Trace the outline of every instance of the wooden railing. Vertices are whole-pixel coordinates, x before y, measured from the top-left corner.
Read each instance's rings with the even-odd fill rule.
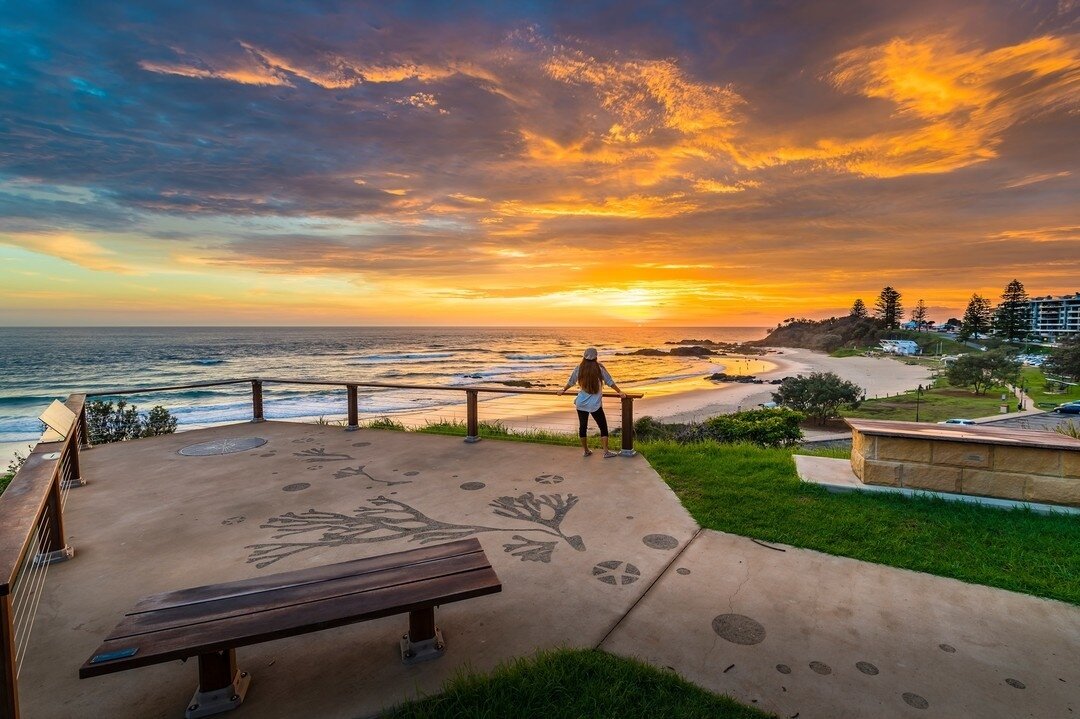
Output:
[[[251,384],[252,422],[264,422],[263,395],[264,385],[275,384],[345,387],[347,406],[347,430],[359,429],[359,388],[461,392],[465,394],[467,413],[465,442],[479,442],[479,395],[483,393],[513,395],[559,395],[555,390],[481,386],[453,386],[272,378],[244,378],[169,386],[115,389],[72,395],[64,403],[76,416],[65,433],[64,440],[37,443],[0,498],[0,673],[0,719],[19,719],[18,681],[49,565],[74,557],[74,550],[66,541],[63,512],[69,490],[85,484],[80,468],[80,450],[90,447],[85,408],[86,398],[162,392],[239,384]],[[634,455],[633,401],[644,396],[638,392],[621,395],[621,454]],[[605,393],[605,397],[618,397],[613,393]]]
[[[359,427],[358,388],[365,388],[455,392],[464,392],[466,401],[466,442],[473,443],[480,440],[479,427],[479,395],[483,393],[513,395],[540,395],[557,396],[559,391],[528,388],[494,387],[481,385],[461,386],[431,385],[378,382],[352,382],[345,380],[322,380],[275,378],[244,378],[159,387],[133,388],[106,390],[88,393],[86,397],[99,397],[161,392],[251,383],[252,421],[260,422],[265,420],[263,403],[264,385],[281,384],[331,387],[344,387],[346,391],[347,415],[347,429],[353,430]],[[633,401],[644,397],[642,393],[624,393],[621,398],[621,454],[634,455],[634,416]],[[621,397],[614,393],[605,392],[605,397]]]
[[[63,509],[70,489],[85,483],[81,477],[79,453],[88,441],[83,395],[72,395],[65,403],[75,416],[71,424],[60,441],[37,443],[0,498],[0,673],[0,719],[15,719],[19,718],[18,679],[26,654],[49,566],[72,557],[75,551],[67,544],[63,520]]]

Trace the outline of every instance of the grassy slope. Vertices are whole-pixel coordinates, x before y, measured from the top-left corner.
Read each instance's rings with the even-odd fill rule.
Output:
[[[686,445],[656,443],[642,446],[643,454],[674,490],[698,522],[704,527],[854,558],[1062,600],[1080,605],[1080,518],[1059,515],[1045,516],[1023,511],[1005,511],[951,502],[863,493],[831,494],[821,488],[803,483],[797,477],[790,451],[710,444]]]
[[[968,390],[952,387],[941,378],[933,389],[923,392],[919,401],[919,421],[936,422],[951,418],[974,418],[995,415],[999,410],[1001,389],[989,390],[985,395],[976,395]],[[915,421],[916,391],[911,391],[894,397],[868,400],[853,410],[841,409],[841,416],[874,419]],[[1009,399],[1010,409],[1015,409],[1015,399]]]
[[[668,672],[634,661],[591,650],[564,650],[540,653],[535,657],[508,662],[489,675],[464,674],[448,682],[442,694],[405,704],[382,715],[392,719],[491,718],[513,717],[517,719],[652,719],[659,717],[678,719],[763,719],[769,715],[708,692]]]
[[[1026,392],[1038,405],[1049,404],[1055,405],[1074,400],[1080,400],[1080,385],[1067,386],[1067,390],[1063,393],[1047,393],[1046,388],[1046,378],[1042,370],[1032,367],[1025,367],[1022,371],[1023,380]]]

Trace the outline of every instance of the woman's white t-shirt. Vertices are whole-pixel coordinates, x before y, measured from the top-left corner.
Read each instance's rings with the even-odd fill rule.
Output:
[[[594,412],[600,409],[602,405],[602,400],[603,386],[597,393],[591,394],[581,389],[575,399],[575,405],[577,409],[588,412]],[[604,384],[610,387],[614,386],[615,382],[602,363],[600,365],[601,377]],[[580,365],[573,370],[567,384],[574,385],[578,381]]]

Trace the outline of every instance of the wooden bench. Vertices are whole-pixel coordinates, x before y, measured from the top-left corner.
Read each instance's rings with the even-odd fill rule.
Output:
[[[502,586],[476,538],[470,538],[445,544],[233,582],[204,586],[149,596],[139,601],[80,669],[81,679],[194,656],[199,657],[199,684],[185,716],[194,719],[236,708],[243,700],[251,676],[237,669],[234,650],[238,647],[407,612],[410,630],[401,640],[402,658],[408,663],[441,656],[445,645],[434,618],[434,606],[499,592]]]

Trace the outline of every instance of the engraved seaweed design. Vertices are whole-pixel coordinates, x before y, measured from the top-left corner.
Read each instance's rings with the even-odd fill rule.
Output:
[[[535,496],[532,492],[527,492],[517,497],[502,496],[492,501],[489,505],[494,508],[494,513],[499,516],[526,521],[549,527],[555,534],[563,539],[577,551],[586,551],[581,535],[567,536],[561,531],[561,525],[567,514],[580,501],[576,495],[570,494],[564,496],[560,494]]]
[[[550,563],[552,554],[558,541],[543,541],[527,538],[520,535],[513,535],[511,539],[517,542],[510,542],[503,545],[504,551],[512,556],[518,557],[523,561],[534,561],[546,563]]]
[[[542,541],[528,539],[520,535],[530,532],[538,532],[560,538],[579,551],[586,551],[581,536],[566,537],[559,527],[579,498],[572,495],[564,498],[560,495],[535,497],[531,492],[517,497],[501,497],[491,503],[497,515],[540,525],[532,528],[512,528],[457,524],[439,521],[402,502],[382,496],[369,500],[370,505],[357,508],[352,515],[310,509],[300,513],[290,512],[271,518],[259,528],[274,531],[273,539],[280,540],[316,532],[322,533],[318,538],[310,541],[280,541],[246,546],[252,551],[247,560],[261,569],[287,557],[307,550],[401,539],[422,544],[455,540],[483,532],[515,532],[512,538],[519,543],[505,543],[504,551],[525,561],[549,562],[557,541]]]
[[[401,484],[411,483],[413,480],[401,480],[395,481],[375,478],[365,471],[366,464],[355,467],[349,467],[343,468],[334,473],[333,477],[336,479],[342,479],[350,477],[362,476],[372,481],[381,483],[388,487]]]
[[[348,454],[333,452],[327,452],[324,448],[318,447],[314,447],[302,451],[293,453],[294,456],[309,462],[332,461],[342,461],[355,459]]]

